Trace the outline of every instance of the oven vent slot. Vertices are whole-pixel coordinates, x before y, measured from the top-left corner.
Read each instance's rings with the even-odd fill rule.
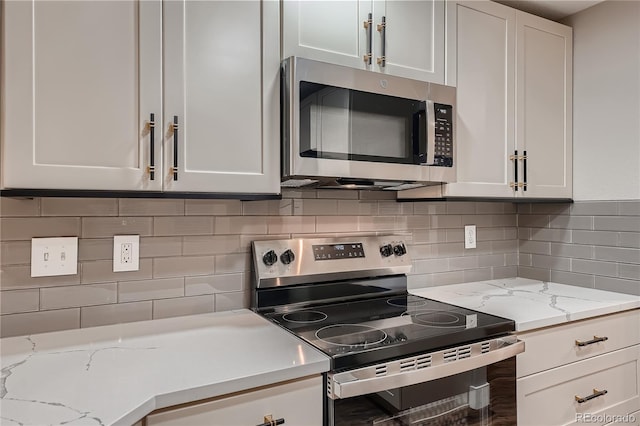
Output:
[[[490,342],[483,342],[481,346],[481,352],[482,354],[490,352],[490,346],[491,346]]]
[[[429,367],[431,366],[431,355],[422,355],[417,357],[405,360],[400,361],[400,371],[402,372],[412,370],[417,370]]]
[[[471,346],[465,346],[448,350],[443,353],[444,362],[450,362],[471,357]]]
[[[375,376],[377,377],[386,376],[387,374],[387,365],[380,365],[375,367]]]

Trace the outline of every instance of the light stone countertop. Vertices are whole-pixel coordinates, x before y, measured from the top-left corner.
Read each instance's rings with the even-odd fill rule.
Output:
[[[226,394],[325,372],[331,367],[329,358],[282,329],[249,310],[224,312],[80,329],[0,339],[0,349],[2,372],[0,383],[0,425],[33,425],[56,424],[85,425],[131,425],[155,409]]]
[[[631,295],[522,278],[510,278],[409,290],[412,294],[515,320],[517,331],[525,331],[622,311],[640,307],[640,296]]]

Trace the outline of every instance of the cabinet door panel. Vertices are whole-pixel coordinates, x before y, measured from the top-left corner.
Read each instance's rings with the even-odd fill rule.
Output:
[[[457,86],[457,120],[456,124],[457,160],[458,164],[457,183],[446,185],[446,194],[450,196],[486,196],[509,197],[514,195],[508,183],[513,180],[513,165],[508,159],[513,152],[515,144],[514,114],[515,94],[514,70],[515,58],[515,10],[495,3],[474,1],[470,2],[448,3],[447,15],[449,27],[447,49],[447,84]]]
[[[518,61],[517,80],[517,106],[518,116],[517,143],[518,149],[527,152],[527,191],[521,195],[533,197],[571,197],[572,157],[571,114],[571,75],[572,35],[571,28],[524,13],[518,13],[517,18]]]
[[[342,1],[283,1],[283,11],[282,34],[283,46],[282,59],[292,56],[298,56],[351,67],[362,68],[367,66],[362,58],[366,54],[368,30],[364,28],[363,23],[372,11],[371,0],[346,0]]]
[[[174,135],[170,127],[174,116],[178,116],[178,181],[173,181],[171,172],[165,175],[165,190],[174,191],[241,192],[279,192],[277,170],[278,140],[269,129],[277,125],[278,116],[277,97],[278,53],[276,48],[263,58],[263,45],[272,39],[277,47],[277,35],[264,41],[262,33],[263,13],[271,13],[275,6],[275,22],[270,15],[268,24],[277,26],[277,6],[267,1],[262,5],[260,1],[170,2],[165,3],[165,154],[167,170],[173,165],[174,151]],[[263,76],[268,91],[262,95]],[[267,38],[273,33],[267,25],[265,32]],[[276,146],[265,146],[267,140]],[[267,65],[270,75],[264,73]]]
[[[160,189],[160,180],[149,181],[146,168],[149,163],[149,136],[147,125],[151,112],[159,122],[161,113],[160,46],[161,5],[157,2],[76,2],[48,1],[44,2],[6,2],[5,7],[4,45],[5,57],[3,88],[5,99],[3,140],[4,146],[4,187],[19,188],[96,189],[108,190]]]
[[[375,47],[374,62],[374,70],[380,72],[421,80],[444,84],[444,2],[435,0],[421,1],[391,0],[383,1],[374,1],[374,9],[375,25],[380,24],[383,15],[386,19],[385,51],[386,63],[384,67],[376,63],[378,58],[382,56],[382,35],[380,31],[374,30],[374,43]]]

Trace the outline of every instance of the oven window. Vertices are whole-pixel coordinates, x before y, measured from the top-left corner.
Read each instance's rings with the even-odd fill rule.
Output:
[[[357,161],[415,164],[420,150],[420,135],[424,135],[426,102],[364,92],[300,81],[300,156],[307,157]]]
[[[419,384],[366,395],[329,402],[330,411],[329,416],[336,426],[362,426],[367,425],[386,426],[416,425],[420,426],[457,425],[481,426],[516,425],[515,374],[515,357],[492,365],[452,376]]]

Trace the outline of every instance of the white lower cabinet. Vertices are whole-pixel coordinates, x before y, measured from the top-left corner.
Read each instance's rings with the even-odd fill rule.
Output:
[[[261,425],[270,422],[266,419],[269,415],[275,421],[284,419],[286,425],[310,426],[322,426],[323,412],[322,407],[323,403],[322,376],[317,376],[255,389],[226,396],[219,398],[176,407],[172,407],[158,411],[149,415],[145,420],[146,426],[200,426],[204,425],[247,426]]]
[[[627,422],[622,424],[637,424],[638,418],[632,414],[640,410],[640,310],[634,310],[521,334],[517,337],[525,341],[525,352],[517,357],[518,368],[517,377],[518,425],[523,426],[592,424],[601,426],[616,421]]]
[[[640,410],[622,417],[618,418],[612,422],[607,424],[607,426],[623,426],[621,425],[630,426],[640,426]]]

